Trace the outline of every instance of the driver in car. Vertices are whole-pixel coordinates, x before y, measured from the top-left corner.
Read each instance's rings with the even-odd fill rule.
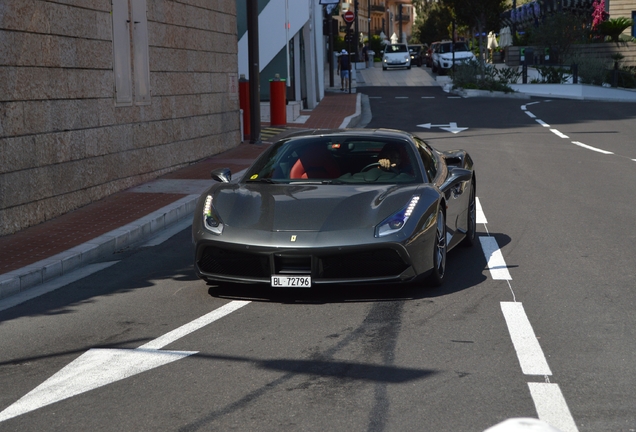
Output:
[[[385,171],[392,171],[398,173],[405,173],[412,174],[412,166],[409,164],[403,164],[400,150],[394,145],[388,144],[383,147],[378,156],[379,168]]]
[[[401,160],[400,153],[395,147],[389,146],[385,146],[380,153],[378,157],[379,168],[386,170],[393,168],[398,168],[400,164]]]

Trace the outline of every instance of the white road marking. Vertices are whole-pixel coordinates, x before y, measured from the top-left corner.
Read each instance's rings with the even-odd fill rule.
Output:
[[[515,300],[511,302],[501,302],[500,305],[523,373],[527,375],[544,375],[547,383],[528,383],[530,391],[539,419],[544,422],[556,428],[561,432],[579,432],[576,425],[558,385],[549,383],[548,378],[552,373],[532,327],[528,319],[522,304]],[[492,250],[498,250],[496,242],[492,239],[488,245],[490,237],[479,237],[490,267],[492,253],[488,253]],[[507,267],[502,257],[502,267]],[[512,292],[509,280],[508,284]]]
[[[449,122],[449,124],[440,124],[436,125],[429,123],[421,124],[417,125],[417,127],[421,127],[429,129],[432,127],[437,127],[439,128],[455,134],[464,130],[465,130],[469,129],[465,127],[458,127],[456,122]]]
[[[540,420],[544,421],[561,432],[578,432],[578,429],[571,414],[566,402],[558,385],[551,383],[528,383],[529,388]]]
[[[433,99],[436,97],[432,96],[424,96],[420,98],[424,99]]]
[[[250,303],[249,301],[233,301],[201,317],[147,343],[136,349],[129,350],[123,349],[91,349],[76,359],[26,395],[0,413],[0,422],[4,421],[48,405],[109,384],[175,361],[197,353],[197,351],[162,351],[161,348],[229,314]]]
[[[493,279],[496,280],[512,280],[505,261],[497,243],[495,238],[491,237],[480,236],[479,239],[485,256],[487,261],[487,265]]]
[[[409,97],[403,96],[397,96],[399,97],[395,97],[395,99],[409,99]]]
[[[555,129],[550,129],[551,133],[552,132],[561,138],[569,138],[568,136]]]
[[[40,285],[18,293],[0,301],[0,311],[11,308],[37,297],[48,293],[54,291],[109,267],[120,261],[112,261],[110,262],[98,263],[85,266],[66,274],[64,274]]]
[[[178,328],[139,347],[139,349],[153,349],[157,350],[219,319],[233,312],[250,303],[249,301],[233,301],[193,321]]]
[[[547,363],[546,359],[524,310],[522,303],[518,302],[501,302],[501,308],[508,327],[511,338],[517,354],[522,371],[526,375],[552,375],[551,371]]]
[[[607,154],[610,155],[615,153],[611,152],[596,148],[582,143],[577,141],[572,141],[572,143],[583,148],[584,148],[597,152],[604,154]]]
[[[572,143],[578,146],[597,152],[604,154],[611,155],[615,154],[612,152],[593,147],[577,141],[572,141]],[[549,125],[541,120],[536,118],[531,112],[527,111],[527,106],[522,104],[521,110],[525,112],[529,117],[535,118],[537,123],[544,127],[550,127]],[[562,138],[569,138],[568,136],[562,133],[556,129],[550,129],[551,132]],[[539,103],[540,102],[534,102],[530,104]],[[636,161],[636,158],[631,160]],[[550,102],[549,100],[544,102]]]
[[[0,422],[29,412],[51,404],[140,373],[172,362],[196,353],[187,351],[173,351],[106,349],[91,349],[65,367],[42,384],[0,413]]]
[[[481,224],[487,224],[487,220],[485,215],[482,209],[482,207],[478,197],[476,197],[476,223]]]

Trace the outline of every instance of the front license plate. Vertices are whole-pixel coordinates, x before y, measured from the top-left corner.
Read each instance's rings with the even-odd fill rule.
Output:
[[[311,287],[311,276],[288,276],[272,275],[271,278],[271,287],[286,287],[307,288]]]

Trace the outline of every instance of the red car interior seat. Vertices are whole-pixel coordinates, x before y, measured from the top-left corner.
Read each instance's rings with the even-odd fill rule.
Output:
[[[290,179],[332,179],[340,176],[340,171],[338,165],[324,144],[313,146],[305,150],[292,167],[290,171]]]

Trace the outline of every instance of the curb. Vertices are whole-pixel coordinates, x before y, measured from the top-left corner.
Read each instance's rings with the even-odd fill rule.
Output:
[[[452,94],[461,96],[465,98],[476,97],[506,98],[519,99],[530,99],[531,94],[521,93],[517,91],[508,93],[496,91],[483,90],[471,89],[463,89],[455,89],[448,91]]]
[[[356,97],[356,109],[355,113],[345,118],[341,124],[339,128],[341,129],[350,128],[355,128],[359,123],[362,116],[361,99],[361,94],[357,92]]]

